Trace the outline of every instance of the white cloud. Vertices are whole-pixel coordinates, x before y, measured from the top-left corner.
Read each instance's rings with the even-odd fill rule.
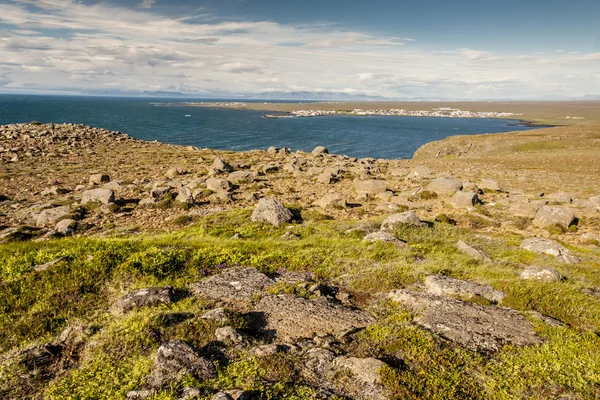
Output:
[[[215,22],[214,15],[200,14],[178,19],[161,16],[147,10],[125,8],[101,2],[94,5],[86,5],[74,0],[21,0],[3,4],[0,22],[15,29],[0,31],[0,77],[5,88],[73,89],[118,88],[130,90],[182,90],[190,92],[229,92],[234,93],[291,90],[332,91],[375,94],[393,97],[478,98],[529,98],[550,93],[557,88],[574,96],[589,93],[591,88],[600,86],[597,66],[600,53],[578,54],[561,53],[509,55],[469,48],[447,51],[420,49],[412,39],[341,30],[331,24],[286,25],[268,21],[235,21]],[[45,33],[49,27],[60,34],[52,38]],[[30,6],[37,6],[45,11],[31,13]],[[564,86],[568,74],[568,87]]]
[[[156,0],[143,0],[141,4],[140,3],[139,8],[150,9],[156,2]]]

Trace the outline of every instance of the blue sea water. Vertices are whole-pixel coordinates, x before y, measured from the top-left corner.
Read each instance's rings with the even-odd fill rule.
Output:
[[[368,157],[394,159],[399,158],[411,158],[416,150],[425,143],[456,135],[505,132],[533,128],[517,125],[515,120],[376,116],[371,117],[337,116],[284,119],[266,119],[262,111],[172,106],[155,106],[156,102],[181,103],[188,100],[168,100],[162,99],[20,95],[0,95],[0,124],[22,123],[30,121],[83,124],[123,132],[140,139],[226,150],[244,150],[263,149],[273,146],[309,151],[318,145],[324,145],[333,153],[359,157]]]

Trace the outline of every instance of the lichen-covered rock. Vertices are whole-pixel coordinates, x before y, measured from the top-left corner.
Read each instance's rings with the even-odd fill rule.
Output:
[[[459,240],[456,245],[459,251],[476,259],[484,261],[489,261],[490,259],[486,253],[479,249],[461,240]]]
[[[199,380],[204,380],[214,378],[216,374],[213,364],[207,359],[201,356],[190,346],[186,343],[180,340],[175,340],[160,346],[156,354],[154,370],[148,379],[148,385],[152,388],[161,388],[176,383],[185,375],[190,375]]]
[[[94,202],[99,202],[103,204],[107,204],[111,203],[115,201],[114,192],[113,190],[102,188],[96,188],[98,189],[93,189],[82,192],[82,197],[81,204],[84,205]]]
[[[225,327],[217,328],[215,332],[215,336],[217,340],[223,342],[227,344],[238,344],[243,342],[243,338],[241,334],[234,328],[230,326]]]
[[[210,277],[199,283],[194,283],[190,285],[191,290],[194,295],[228,303],[247,303],[253,301],[256,296],[264,293],[275,282],[265,275],[250,267],[239,267],[237,268],[230,268],[217,275]]]
[[[262,316],[253,322],[254,326],[276,337],[280,340],[291,340],[301,338],[310,338],[328,334],[340,337],[367,326],[375,320],[369,313],[329,302],[322,298],[315,300],[310,300],[290,295],[264,296],[254,309],[254,313]]]
[[[235,184],[247,184],[251,183],[255,181],[256,177],[255,173],[251,171],[237,171],[230,173],[227,178],[227,180]]]
[[[451,277],[435,275],[431,275],[425,278],[424,284],[429,293],[440,296],[458,296],[472,298],[478,296],[482,297],[492,302],[501,302],[505,296],[504,292],[494,289],[488,285],[481,285],[476,283],[453,278]]]
[[[554,226],[559,226],[564,229],[567,230],[576,220],[573,210],[563,207],[545,206],[539,209],[533,221],[533,224],[540,228],[548,228]]]
[[[521,278],[527,280],[536,280],[548,282],[555,282],[559,281],[563,278],[561,274],[557,271],[555,269],[538,267],[536,266],[531,266],[522,271],[520,275]]]
[[[461,181],[456,179],[450,178],[440,177],[431,181],[427,188],[430,191],[435,193],[439,195],[452,195],[458,191],[462,189],[463,185]]]
[[[416,312],[418,316],[414,319],[415,323],[440,335],[445,338],[472,350],[486,352],[494,352],[500,350],[504,345],[511,344],[517,346],[533,345],[541,343],[541,339],[537,336],[530,322],[519,312],[508,308],[493,306],[484,307],[478,304],[469,303],[455,299],[437,296],[432,294],[415,292],[404,290],[395,290],[387,296],[392,300],[398,302]]]
[[[48,225],[54,225],[60,220],[65,218],[71,214],[71,210],[69,206],[61,206],[42,210],[35,218],[36,225],[40,227]]]
[[[469,208],[474,206],[478,201],[478,195],[472,192],[461,191],[457,191],[450,199],[449,201],[452,206],[456,208]]]
[[[163,304],[171,304],[174,294],[173,289],[170,285],[165,287],[153,287],[140,289],[124,296],[119,299],[116,304],[117,309],[122,312],[128,312],[139,307],[150,306],[157,306]]]
[[[252,214],[251,220],[255,222],[266,222],[275,226],[279,226],[284,223],[288,222],[292,219],[293,215],[290,210],[285,207],[280,201],[272,198],[262,198],[259,202]]]
[[[555,256],[560,261],[567,264],[574,264],[579,262],[579,259],[575,256],[566,248],[554,240],[541,238],[528,238],[521,243],[521,248],[537,253]]]
[[[191,205],[194,204],[194,198],[192,192],[188,187],[183,186],[179,188],[178,193],[175,199],[175,201],[185,204]]]
[[[387,232],[393,232],[404,226],[424,227],[428,225],[422,222],[414,211],[409,211],[401,213],[392,215],[385,219],[382,224],[380,230]]]

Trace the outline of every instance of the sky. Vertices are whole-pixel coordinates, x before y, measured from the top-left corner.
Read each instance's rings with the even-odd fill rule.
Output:
[[[600,0],[457,0],[453,1],[347,0],[118,0],[0,0],[0,93],[74,93],[164,91],[224,96],[236,94],[297,91],[334,92],[402,99],[543,99],[552,96],[576,98],[588,94],[600,95]]]

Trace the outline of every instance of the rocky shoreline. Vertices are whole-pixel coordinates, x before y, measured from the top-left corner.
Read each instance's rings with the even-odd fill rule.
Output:
[[[280,148],[234,153],[140,141],[122,133],[70,124],[26,124],[0,126],[0,240],[6,252],[0,283],[0,296],[25,296],[19,284],[35,274],[41,282],[74,271],[99,268],[95,279],[106,279],[93,295],[79,286],[66,308],[90,296],[101,305],[94,315],[81,309],[58,322],[48,313],[49,327],[38,337],[12,335],[0,343],[0,394],[5,398],[62,398],[64,391],[84,391],[77,379],[96,365],[113,365],[134,360],[141,373],[114,388],[114,398],[248,399],[265,397],[346,399],[453,398],[525,398],[535,390],[545,398],[591,398],[600,394],[597,383],[588,380],[600,367],[590,361],[584,385],[563,384],[553,375],[523,384],[531,390],[508,396],[519,387],[501,384],[504,360],[512,352],[552,352],[559,342],[554,331],[579,343],[600,327],[593,310],[600,309],[598,268],[600,264],[600,195],[596,177],[539,160],[560,160],[576,138],[568,128],[497,135],[452,138],[424,146],[413,160],[358,159],[330,153],[321,145],[309,153]],[[105,250],[69,249],[80,240],[109,240],[109,246],[135,241],[136,234],[164,244],[124,253],[113,278],[104,268],[112,264]],[[32,299],[30,308],[4,311],[2,330],[12,324],[27,333],[23,320],[37,304]],[[438,364],[463,377],[455,384],[448,375],[425,389],[417,386]],[[18,264],[28,242],[38,246],[68,246],[62,250]],[[598,137],[596,128],[579,130],[583,142]],[[558,375],[570,373],[572,356],[566,356]],[[564,137],[566,149],[541,144]],[[570,307],[552,306],[551,293]],[[107,383],[98,386],[88,399],[111,386]],[[508,161],[503,151],[515,153]],[[310,261],[311,252],[321,261]],[[165,256],[169,263],[156,263]],[[580,149],[582,163],[587,153]]]

